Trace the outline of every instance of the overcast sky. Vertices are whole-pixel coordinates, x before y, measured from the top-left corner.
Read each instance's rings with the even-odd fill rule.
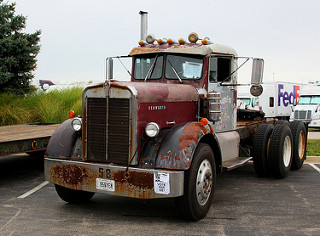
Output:
[[[105,77],[105,58],[111,56],[126,55],[136,46],[140,36],[140,10],[148,11],[148,32],[154,34],[158,38],[187,38],[190,32],[197,32],[200,38],[208,37],[214,42],[225,44],[234,48],[240,56],[262,57],[265,61],[264,81],[278,81],[307,82],[311,80],[320,80],[320,0],[209,0],[205,1],[175,0],[149,1],[121,0],[12,0],[8,2],[16,2],[16,13],[28,16],[26,32],[33,32],[39,29],[42,31],[41,38],[41,51],[38,56],[38,67],[35,73],[37,79],[47,79],[55,81],[77,80],[82,81],[103,81]],[[246,76],[238,80],[245,83],[251,79]]]

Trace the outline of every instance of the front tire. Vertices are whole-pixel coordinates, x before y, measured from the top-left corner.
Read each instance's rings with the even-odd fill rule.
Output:
[[[195,151],[192,163],[190,169],[186,171],[185,178],[185,184],[184,195],[180,197],[176,198],[176,203],[181,215],[186,219],[195,221],[204,218],[208,212],[210,208],[212,202],[215,185],[216,177],[216,169],[214,157],[213,153],[209,145],[204,143],[200,143]]]
[[[83,203],[89,201],[94,195],[96,193],[92,192],[89,192],[77,190],[69,189],[59,185],[55,185],[56,191],[61,199],[69,203],[76,203],[74,204]]]

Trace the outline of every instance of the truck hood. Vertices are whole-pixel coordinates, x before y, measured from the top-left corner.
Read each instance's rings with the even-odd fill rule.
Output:
[[[107,83],[107,87],[112,88],[126,89],[130,90],[133,95],[135,95],[139,103],[156,102],[179,102],[183,101],[186,102],[194,101],[198,101],[199,95],[197,89],[190,85],[182,84],[170,84],[147,82],[122,82],[116,81],[118,82],[111,82]]]
[[[302,111],[306,111],[311,110],[313,112],[317,110],[315,109],[317,109],[319,105],[297,105],[294,107],[294,111],[299,111],[297,110]]]

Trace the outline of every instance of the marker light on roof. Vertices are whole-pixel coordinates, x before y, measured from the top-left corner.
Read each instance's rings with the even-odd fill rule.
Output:
[[[162,44],[168,43],[167,42],[167,40],[165,39],[158,39],[157,41],[159,45]]]
[[[170,37],[168,40],[167,38],[167,43],[170,44],[174,43],[173,42],[173,41]]]
[[[204,37],[206,38],[202,39],[202,41],[201,41],[203,45],[212,44],[212,43],[208,37]]]
[[[141,46],[142,46],[146,43],[142,40],[141,40],[137,43]]]
[[[146,37],[146,42],[149,44],[153,44],[155,40],[156,40],[154,35],[150,34]]]
[[[180,44],[184,44],[185,43],[184,39],[180,38],[179,37],[178,41]]]
[[[189,34],[188,39],[191,43],[196,43],[198,40],[199,39],[197,33],[193,32]]]

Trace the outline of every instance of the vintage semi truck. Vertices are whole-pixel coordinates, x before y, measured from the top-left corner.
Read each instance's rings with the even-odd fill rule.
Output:
[[[284,122],[276,123],[272,119],[268,123],[263,119],[237,121],[237,85],[238,55],[233,48],[217,43],[212,43],[206,38],[199,40],[197,33],[190,33],[189,42],[179,39],[177,43],[170,39],[160,39],[156,40],[154,36],[145,34],[137,47],[133,48],[129,55],[132,59],[131,81],[125,82],[117,81],[112,78],[112,58],[107,58],[107,80],[103,83],[85,88],[83,92],[83,115],[67,120],[56,129],[49,142],[45,156],[45,178],[55,184],[56,191],[63,200],[70,203],[79,203],[90,200],[95,192],[143,199],[166,198],[174,198],[181,215],[188,220],[199,220],[205,217],[211,206],[216,183],[216,175],[222,172],[231,170],[253,160],[255,170],[259,176],[273,176],[277,178],[284,178],[291,169],[300,169],[305,158],[306,144],[306,129],[302,122]],[[264,60],[255,58],[253,62],[252,93],[256,95],[261,94],[261,83]]]

